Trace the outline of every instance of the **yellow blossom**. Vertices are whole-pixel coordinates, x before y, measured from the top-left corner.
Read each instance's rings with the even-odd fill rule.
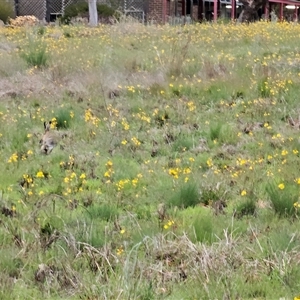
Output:
[[[278,186],[279,189],[283,190],[285,187],[286,186],[282,183],[281,182]]]
[[[247,194],[246,190],[242,190],[241,192],[241,196],[245,196]]]
[[[17,162],[18,158],[18,154],[17,153],[13,153],[15,154],[12,154],[8,161],[8,163],[15,162]]]
[[[45,177],[43,171],[38,171],[36,175],[37,178],[44,178]]]

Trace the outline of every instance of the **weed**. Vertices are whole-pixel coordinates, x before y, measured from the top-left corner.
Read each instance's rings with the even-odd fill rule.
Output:
[[[56,123],[57,130],[58,129],[68,129],[70,126],[72,118],[70,112],[70,110],[62,108],[55,113]]]
[[[199,215],[193,223],[194,230],[196,238],[196,240],[202,243],[206,243],[204,242],[211,243],[213,240],[213,224],[212,217],[208,215]]]
[[[241,201],[243,202],[239,203],[236,209],[235,214],[236,217],[240,218],[244,216],[254,216],[256,213],[256,205],[255,201],[251,199],[247,199],[246,201]]]
[[[257,86],[258,92],[260,96],[265,98],[270,96],[270,87],[268,81],[268,79],[266,78],[262,78],[258,83],[258,88]]]
[[[269,183],[266,188],[266,191],[271,201],[276,214],[277,214],[281,217],[284,217],[295,216],[296,212],[294,204],[298,202],[298,197],[295,188],[291,184],[287,184],[281,183],[277,185],[274,183]]]
[[[211,141],[214,141],[219,139],[220,138],[223,125],[220,123],[214,123],[216,124],[211,124],[209,130],[209,137]]]
[[[99,205],[94,204],[87,209],[88,216],[93,220],[100,218],[99,219],[107,221],[115,220],[117,218],[118,214],[118,210],[114,206],[105,204]]]
[[[186,208],[190,206],[194,206],[198,204],[200,198],[199,194],[198,189],[195,183],[186,183],[181,186],[179,191],[174,194],[172,198],[170,198],[169,203],[169,205],[174,206],[176,206],[180,208]]]
[[[27,47],[24,48],[20,55],[26,62],[29,67],[39,67],[37,68],[45,67],[48,65],[49,57],[49,55],[47,51],[47,47],[45,43],[38,39],[34,39],[30,38]]]

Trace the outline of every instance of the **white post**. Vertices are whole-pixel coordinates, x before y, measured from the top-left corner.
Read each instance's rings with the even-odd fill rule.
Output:
[[[97,26],[98,24],[98,19],[97,4],[97,0],[90,0],[88,1],[89,7],[89,25],[92,26]]]

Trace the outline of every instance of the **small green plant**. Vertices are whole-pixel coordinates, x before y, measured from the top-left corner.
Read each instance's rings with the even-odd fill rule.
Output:
[[[192,137],[189,136],[179,135],[176,139],[174,143],[173,142],[173,147],[172,147],[174,151],[178,151],[179,152],[183,151],[187,151],[192,148],[193,144],[193,140]]]
[[[70,113],[70,111],[66,109],[60,109],[56,114],[56,125],[57,129],[66,129],[70,127],[70,124],[72,119]]]
[[[219,200],[220,198],[220,196],[218,192],[211,188],[203,188],[200,195],[200,202],[206,206],[211,205],[215,202]]]
[[[118,215],[118,211],[117,208],[111,205],[105,204],[101,204],[103,205],[91,205],[87,210],[89,216],[92,220],[96,219],[100,219],[105,221],[109,221],[114,220],[116,219]]]
[[[46,49],[46,44],[41,41],[37,39],[38,40],[29,39],[29,43],[27,47],[21,52],[21,56],[26,62],[29,67],[39,67],[37,68],[46,67],[47,65],[49,60],[49,56]]]
[[[43,35],[44,35],[46,31],[46,27],[44,26],[39,26],[37,29],[37,34],[42,36]]]
[[[9,18],[14,18],[14,11],[12,6],[11,3],[3,1],[1,1],[0,4],[0,20],[1,20],[5,23],[7,22]]]
[[[239,218],[244,217],[242,216],[253,215],[251,216],[255,215],[256,211],[256,205],[254,200],[252,199],[247,199],[247,200],[240,203],[239,204],[236,209],[235,216]]]
[[[85,243],[89,244],[94,247],[101,247],[104,245],[105,241],[105,234],[103,230],[99,230],[99,226],[95,226],[97,225],[92,223],[91,224],[87,224],[84,222],[80,227],[78,232],[76,234],[76,240],[80,243]]]
[[[12,136],[11,143],[11,149],[16,150],[14,151],[20,152],[20,153],[25,151],[26,147],[25,148],[25,144],[28,140],[28,133],[25,131],[21,129],[20,129]]]
[[[263,77],[265,78],[263,78],[259,81],[258,82],[257,89],[258,87],[258,92],[260,96],[266,98],[264,97],[269,97],[270,95],[270,89],[267,78]]]
[[[193,224],[196,240],[200,242],[206,242],[211,243],[213,239],[213,224],[212,217],[209,215],[200,215],[198,218],[197,217],[193,223]]]
[[[211,124],[209,130],[209,137],[211,141],[213,141],[219,139],[220,135],[221,135],[222,125],[221,123],[214,123],[216,124]]]
[[[190,206],[194,206],[198,204],[199,202],[199,193],[196,184],[192,183],[184,183],[186,184],[182,185],[179,192],[175,193],[175,195],[170,199],[169,204],[172,206],[176,206],[180,208],[186,208]]]
[[[274,183],[269,183],[266,188],[266,191],[271,201],[276,214],[277,214],[281,217],[296,216],[294,215],[298,212],[295,210],[294,204],[297,203],[298,198],[298,194],[294,187],[292,185],[281,183],[277,185]]]

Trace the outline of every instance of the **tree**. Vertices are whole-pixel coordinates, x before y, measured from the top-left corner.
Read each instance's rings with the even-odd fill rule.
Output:
[[[89,25],[92,26],[97,26],[98,24],[98,19],[97,4],[97,0],[88,0],[89,10]]]
[[[239,0],[243,5],[243,9],[238,19],[239,22],[250,22],[258,19],[258,10],[265,6],[267,2],[267,0]]]

